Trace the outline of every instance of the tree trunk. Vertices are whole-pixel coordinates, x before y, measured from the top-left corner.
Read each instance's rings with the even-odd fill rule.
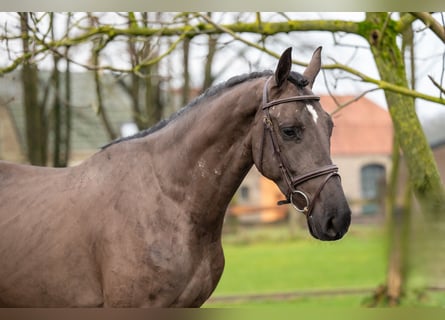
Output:
[[[38,94],[38,70],[36,65],[29,58],[24,61],[21,73],[21,77],[23,86],[23,95],[25,119],[27,150],[28,159],[31,164],[45,166],[47,161],[47,150],[46,145],[47,141],[46,122],[43,106],[39,105]],[[22,34],[22,44],[24,53],[28,54],[31,50],[29,46],[28,19],[28,13],[20,13],[20,22]]]
[[[409,185],[406,186],[407,190],[403,207],[398,213],[394,205],[389,208],[390,221],[389,223],[390,249],[387,284],[387,294],[390,305],[396,305],[404,287],[404,275],[408,271],[406,252],[409,245],[411,259],[410,263],[425,266],[437,260],[435,256],[434,243],[440,243],[441,233],[437,231],[431,231],[441,224],[445,216],[445,194],[434,158],[416,113],[414,101],[411,97],[385,90],[385,96],[396,134],[409,175]],[[369,30],[368,39],[381,79],[387,82],[408,88],[409,87],[402,53],[396,42],[397,34],[394,30],[390,16],[386,13],[368,13],[366,20],[375,27]],[[419,203],[425,225],[409,230],[413,220],[411,212],[411,190]],[[431,277],[429,266],[423,269],[425,278]],[[390,195],[395,202],[396,194],[394,189]],[[408,231],[416,233],[408,238]],[[399,147],[395,143],[395,148]]]
[[[147,79],[142,80],[137,74],[133,73],[129,75],[130,79],[130,84],[128,85],[122,80],[119,82],[129,95],[131,100],[133,120],[139,130],[145,129],[147,120],[143,113],[141,112],[140,101],[140,96],[141,82]],[[141,57],[137,49],[136,44],[136,40],[132,37],[128,37],[128,52],[130,57],[131,63],[133,68],[137,66],[144,57]],[[135,15],[133,12],[128,12],[128,24],[129,28],[133,28],[137,27],[137,23]]]
[[[58,66],[59,58],[54,57],[53,88],[54,86],[53,115],[53,133],[54,137],[53,144],[53,167],[65,167],[68,165],[70,153],[71,119],[71,82],[70,65],[69,61],[66,61],[66,66],[64,74],[59,71]],[[62,84],[64,84],[64,88],[62,88]],[[63,96],[63,90],[65,94]]]
[[[161,89],[161,79],[159,71],[159,64],[155,64],[150,66],[146,67],[145,90],[145,98],[147,125],[149,127],[155,124],[161,120],[163,116],[164,104],[162,100]],[[155,56],[159,54],[157,51],[153,51],[154,47],[151,47],[151,52],[144,52],[144,56],[146,57],[150,54],[151,56]],[[143,15],[144,27],[148,27],[148,14]],[[162,20],[162,13],[156,13],[156,20]]]
[[[190,84],[189,60],[190,46],[190,40],[189,38],[185,38],[183,42],[183,78],[184,84],[183,82],[182,97],[182,106],[186,105],[189,102],[191,89]]]
[[[163,109],[164,107],[161,96],[161,80],[159,74],[159,66],[157,64],[145,67],[141,71],[145,76],[143,84],[145,93],[145,129],[155,124],[161,120],[163,116]],[[143,54],[148,56],[148,53]]]
[[[64,166],[61,160],[61,153],[62,129],[63,125],[62,116],[62,108],[60,96],[61,95],[60,84],[60,73],[58,69],[58,65],[59,59],[57,56],[54,56],[53,86],[54,88],[53,113],[53,132],[54,136],[53,145],[53,167],[62,167]]]
[[[96,96],[97,105],[96,112],[104,128],[109,140],[113,140],[117,138],[117,135],[114,130],[111,121],[109,120],[107,112],[104,104],[103,93],[103,87],[101,82],[101,78],[99,70],[100,62],[100,53],[103,48],[101,41],[101,39],[94,39],[92,42],[93,44],[91,60],[92,64],[94,67],[94,80],[95,84]],[[88,16],[89,22],[91,27],[94,28],[98,22],[97,18],[92,14],[88,12]]]
[[[133,120],[140,131],[151,126],[161,120],[163,113],[163,105],[161,100],[160,83],[160,78],[158,72],[158,65],[156,65],[145,66],[139,69],[138,74],[134,73],[130,75],[131,82],[129,86],[122,82],[120,83],[129,95],[132,101]],[[128,50],[130,55],[133,68],[137,67],[141,62],[157,54],[153,49],[150,43],[151,39],[146,39],[144,45],[138,49],[137,43],[135,38],[129,38],[128,43]],[[134,13],[128,13],[128,24],[130,28],[137,28],[138,22]],[[149,28],[148,13],[141,13],[141,26],[144,28]]]
[[[388,237],[388,251],[388,263],[386,285],[386,292],[390,305],[396,305],[400,299],[403,279],[402,260],[400,223],[403,217],[398,207],[397,199],[400,162],[400,152],[397,134],[394,134],[393,143],[392,166],[386,190],[386,204],[385,208],[386,216],[386,225]]]
[[[394,127],[398,135],[400,144],[408,169],[413,190],[424,214],[430,217],[437,217],[443,214],[445,206],[445,194],[438,171],[437,166],[415,110],[414,100],[410,97],[385,90],[385,95]],[[387,13],[367,13],[367,20],[376,26],[371,30],[368,38],[371,48],[381,79],[394,84],[409,88],[404,63],[401,52],[397,45],[396,40],[397,33],[393,31],[389,17]]]
[[[204,78],[203,84],[202,91],[204,91],[210,87],[213,84],[214,78],[212,74],[212,69],[214,54],[215,56],[216,50],[217,40],[215,36],[211,35],[209,35],[208,42],[208,51],[206,63],[205,65]]]
[[[208,52],[205,66],[204,75],[204,79],[202,89],[203,92],[213,84],[214,78],[212,72],[212,70],[213,62],[217,47],[217,36],[213,35],[208,35]],[[212,15],[212,12],[208,12],[207,15],[210,19]]]
[[[64,111],[64,118],[63,116],[65,126],[64,127],[62,142],[63,149],[64,151],[61,155],[61,165],[67,166],[69,162],[71,153],[71,130],[72,126],[71,123],[72,119],[71,114],[71,68],[69,59],[66,60],[65,83],[65,102],[63,103]],[[68,57],[69,48],[67,46],[66,51],[66,57]]]
[[[117,138],[117,134],[116,134],[108,117],[103,101],[102,85],[101,83],[99,71],[95,70],[94,73],[95,84],[97,101],[98,104],[97,109],[97,113],[103,125],[109,139],[113,140]],[[98,59],[97,55],[95,59],[96,64],[94,65],[98,65]]]

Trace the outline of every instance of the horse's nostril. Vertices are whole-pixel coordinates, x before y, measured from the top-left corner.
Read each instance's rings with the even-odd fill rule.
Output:
[[[348,228],[349,224],[340,217],[334,216],[330,216],[332,217],[328,217],[324,226],[324,233],[328,240],[337,240],[342,238],[346,232]]]
[[[328,218],[325,228],[325,232],[327,236],[333,239],[337,239],[341,237],[340,235],[341,233],[337,231],[335,226],[334,221],[335,218],[331,217],[332,218]]]

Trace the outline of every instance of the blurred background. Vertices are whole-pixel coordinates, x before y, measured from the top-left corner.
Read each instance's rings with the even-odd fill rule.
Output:
[[[320,95],[323,108],[332,115],[335,125],[331,145],[332,161],[339,166],[344,189],[352,210],[352,226],[344,239],[333,243],[322,243],[310,237],[303,217],[285,206],[275,206],[283,196],[272,182],[262,177],[254,167],[241,185],[227,210],[223,234],[226,265],[222,279],[205,307],[292,306],[445,306],[443,242],[444,193],[442,177],[445,173],[445,89],[445,32],[444,13],[381,13],[205,12],[44,13],[0,13],[0,160],[58,167],[76,165],[113,139],[130,135],[151,126],[179,109],[213,85],[238,74],[275,68],[279,56],[288,46],[293,48],[294,70],[302,72],[316,47],[323,46],[322,58],[323,68],[313,91]]]

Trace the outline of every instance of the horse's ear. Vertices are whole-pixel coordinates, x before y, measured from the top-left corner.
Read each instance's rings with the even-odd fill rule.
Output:
[[[292,47],[288,47],[282,54],[279,60],[277,67],[275,71],[275,81],[277,86],[280,87],[286,81],[289,76],[292,64],[291,55]]]
[[[321,67],[321,53],[322,47],[320,46],[315,50],[309,63],[303,74],[303,75],[309,82],[309,87],[312,88],[312,87]]]

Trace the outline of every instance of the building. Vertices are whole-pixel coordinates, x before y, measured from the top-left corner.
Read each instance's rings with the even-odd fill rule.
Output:
[[[110,141],[98,116],[97,101],[93,73],[89,72],[72,73],[72,105],[71,110],[72,116],[71,143],[72,147],[71,164],[75,164],[96,152],[103,145]],[[25,120],[23,101],[22,86],[19,70],[13,72],[0,77],[0,159],[17,162],[26,162],[26,155]],[[131,114],[130,99],[123,89],[117,85],[116,79],[110,75],[102,77],[104,103],[107,107],[110,120],[115,129],[119,130],[132,119]],[[43,98],[44,87],[51,75],[49,71],[39,71],[40,86],[39,99]],[[50,100],[47,105],[52,105]],[[15,138],[11,139],[14,134]]]
[[[70,165],[76,164],[99,150],[100,147],[108,143],[110,139],[100,119],[94,76],[93,72],[71,72],[71,79],[71,139],[71,146]],[[0,159],[16,162],[26,162],[25,115],[23,105],[23,96],[20,70],[16,70],[10,73],[0,76]],[[109,73],[102,73],[101,78],[101,85],[103,101],[110,124],[116,134],[121,136],[135,133],[136,128],[134,121],[131,98],[126,90],[122,86],[120,78]],[[39,82],[39,100],[41,102],[50,82],[51,72],[42,70],[38,72]],[[168,115],[174,111],[175,107],[172,95],[166,94],[164,98],[165,102],[164,115]],[[53,88],[49,86],[47,97],[46,112],[51,116],[50,109],[54,99]],[[49,134],[49,141],[53,138]],[[15,139],[10,139],[13,134]]]
[[[342,184],[351,207],[353,214],[376,214],[379,210],[378,200],[391,168],[391,156],[393,145],[393,130],[391,118],[388,112],[367,98],[362,98],[333,115],[335,126],[331,143],[331,150],[333,162],[337,164],[342,178]],[[332,113],[337,107],[332,98],[327,96],[322,98],[321,102],[325,110]],[[340,104],[353,100],[353,96],[335,97]]]

